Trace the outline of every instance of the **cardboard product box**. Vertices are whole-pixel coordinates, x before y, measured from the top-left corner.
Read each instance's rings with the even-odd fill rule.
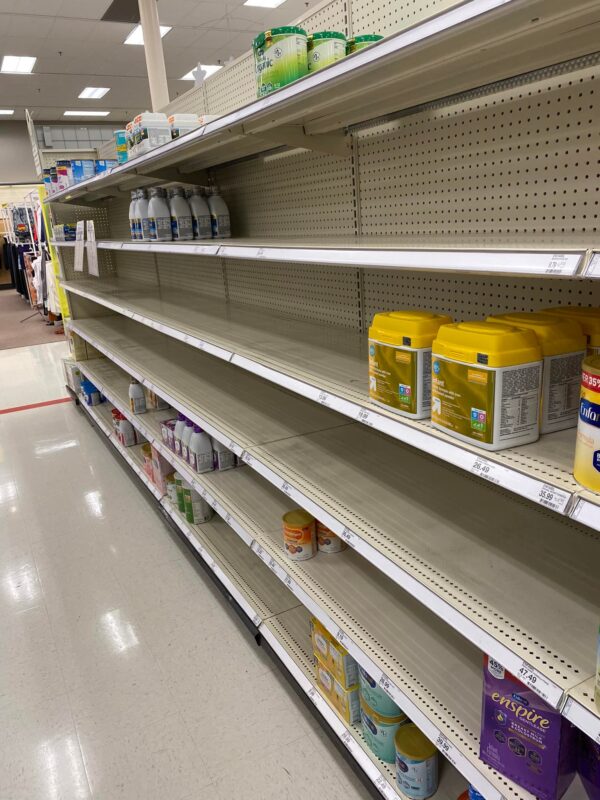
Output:
[[[338,712],[349,724],[359,723],[361,718],[360,711],[359,689],[358,684],[345,689],[336,679],[330,670],[317,658],[315,658],[315,671],[318,688]]]
[[[538,695],[505,669],[497,662],[486,655],[484,659],[484,681],[480,752],[480,759],[542,800],[559,800],[572,782],[577,764],[577,752],[578,732],[559,712],[551,707]]]
[[[595,742],[585,734],[580,732],[579,758],[578,763],[578,770],[587,794],[590,800],[600,800],[600,743]]]
[[[82,375],[75,361],[70,357],[62,358],[64,376],[66,384],[77,394],[79,394],[81,387]]]
[[[167,489],[165,478],[168,475],[173,472],[173,468],[159,452],[154,446],[151,446],[152,476],[151,476],[154,484],[162,493],[166,493]]]
[[[314,654],[344,688],[348,688],[358,684],[358,668],[355,660],[348,652],[329,632],[316,617],[311,617],[311,637]]]

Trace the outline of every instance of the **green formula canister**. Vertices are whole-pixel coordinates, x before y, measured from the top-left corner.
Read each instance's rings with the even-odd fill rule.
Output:
[[[257,94],[259,98],[279,89],[307,74],[308,70],[307,57],[307,34],[302,28],[291,26],[286,26],[271,29],[260,34],[254,39],[253,47],[257,85]]]
[[[357,52],[383,39],[383,35],[370,34],[353,37],[347,41],[347,55]]]
[[[308,66],[308,71],[313,72],[317,71],[332,64],[346,56],[346,37],[343,33],[335,31],[323,31],[310,34],[307,38]]]

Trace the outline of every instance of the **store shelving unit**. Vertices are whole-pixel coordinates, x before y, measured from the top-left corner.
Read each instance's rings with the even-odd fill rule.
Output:
[[[301,21],[308,30],[380,31],[388,36],[373,47],[256,101],[251,55],[244,56],[166,109],[219,115],[218,119],[164,147],[50,198],[56,222],[95,219],[100,278],[73,269],[73,243],[56,243],[72,315],[71,338],[82,371],[216,510],[222,547],[208,525],[195,532],[162,497],[161,504],[260,632],[385,797],[397,797],[392,776],[365,751],[358,731],[349,731],[314,688],[305,637],[307,610],[317,616],[425,732],[449,760],[440,791],[452,797],[461,780],[469,780],[490,800],[530,796],[478,760],[482,652],[490,654],[589,736],[600,741],[600,711],[594,703],[592,680],[597,629],[600,497],[576,484],[572,475],[574,429],[543,437],[534,444],[493,453],[460,443],[423,422],[408,421],[368,401],[366,333],[374,312],[401,307],[428,308],[461,319],[514,310],[535,310],[567,303],[600,306],[600,249],[595,152],[600,120],[594,94],[600,70],[596,39],[597,3],[586,0],[432,0],[394,7],[378,0],[325,0]],[[159,244],[128,241],[128,189],[168,182],[216,183],[230,206],[236,239]],[[161,411],[134,418],[127,410],[127,376],[135,377],[234,451],[247,467],[197,476],[160,441]],[[312,513],[351,545],[342,555],[288,562],[281,546],[280,515],[298,505]],[[275,584],[294,601],[287,610],[259,598]],[[136,470],[135,448],[124,455]]]

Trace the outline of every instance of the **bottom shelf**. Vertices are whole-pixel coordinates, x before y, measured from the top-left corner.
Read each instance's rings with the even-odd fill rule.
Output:
[[[260,559],[256,558],[230,526],[217,516],[203,525],[191,525],[156,488],[144,471],[141,446],[123,447],[113,434],[109,402],[90,407],[81,401],[82,408],[159,502],[165,514],[169,516],[220,584],[224,592],[235,600],[241,613],[245,614],[316,709],[322,722],[328,725],[382,796],[390,800],[409,800],[396,788],[394,766],[383,762],[372,754],[362,736],[361,725],[349,725],[319,692],[315,683],[309,624],[310,613]],[[456,800],[466,787],[465,779],[445,759],[440,759],[440,783],[433,800]]]

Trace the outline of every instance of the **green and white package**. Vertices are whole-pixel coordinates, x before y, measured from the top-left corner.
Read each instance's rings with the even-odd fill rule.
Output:
[[[335,31],[323,31],[310,34],[307,39],[308,61],[308,68],[309,72],[314,72],[332,64],[346,56],[346,37],[343,33]]]
[[[279,89],[307,74],[308,70],[307,57],[307,34],[303,29],[293,26],[286,26],[269,30],[258,35],[253,42],[257,88],[257,94],[259,98]]]

